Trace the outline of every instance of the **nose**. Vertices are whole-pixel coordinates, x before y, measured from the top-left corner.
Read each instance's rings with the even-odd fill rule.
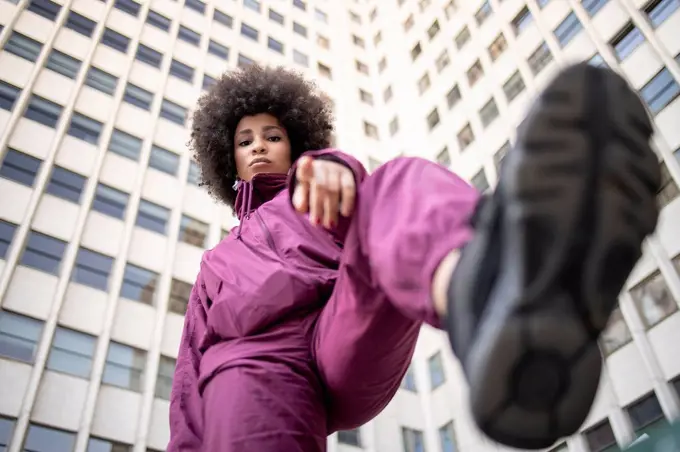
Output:
[[[266,148],[265,141],[258,137],[257,137],[253,139],[252,148],[252,153],[255,154],[260,154],[266,152]]]

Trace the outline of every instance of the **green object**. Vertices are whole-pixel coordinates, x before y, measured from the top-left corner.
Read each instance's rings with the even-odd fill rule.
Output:
[[[629,447],[624,449],[625,452],[680,452],[680,422],[674,422],[674,423],[654,430],[649,432],[644,433],[633,442]]]

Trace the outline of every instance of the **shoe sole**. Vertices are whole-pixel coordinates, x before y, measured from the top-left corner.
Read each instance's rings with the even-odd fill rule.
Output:
[[[495,265],[499,270],[489,287],[481,290],[455,289],[450,304],[452,335],[470,338],[471,318],[459,306],[472,306],[481,301],[472,299],[485,291],[486,303],[477,332],[462,360],[469,383],[471,411],[479,427],[490,438],[514,448],[539,449],[551,446],[557,439],[577,432],[590,411],[598,388],[602,361],[597,341],[617,303],[618,296],[642,252],[643,239],[654,231],[659,214],[655,195],[660,183],[659,164],[649,142],[653,129],[644,106],[625,80],[610,70],[581,64],[563,70],[539,97],[518,132],[518,143],[506,157],[497,191],[479,217],[498,219],[496,228],[481,226],[462,254],[457,270],[463,274],[462,281],[471,281],[486,266]],[[488,253],[493,243],[500,246],[500,262],[490,264]]]

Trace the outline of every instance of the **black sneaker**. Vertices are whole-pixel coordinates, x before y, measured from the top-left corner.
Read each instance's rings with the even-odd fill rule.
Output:
[[[447,327],[454,352],[460,360],[469,383],[471,412],[480,429],[493,440],[515,448],[536,449],[548,447],[560,438],[575,433],[587,417],[598,388],[602,360],[597,341],[617,303],[617,297],[640,255],[643,239],[654,231],[659,213],[655,196],[660,183],[659,162],[649,143],[653,130],[644,106],[622,77],[607,69],[581,64],[564,69],[538,98],[518,132],[517,146],[505,158],[498,187],[476,215],[476,234],[463,251],[450,285]]]

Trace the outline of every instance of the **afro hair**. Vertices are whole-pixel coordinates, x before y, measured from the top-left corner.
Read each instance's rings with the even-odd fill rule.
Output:
[[[189,145],[200,168],[202,183],[213,197],[233,208],[237,194],[232,188],[237,178],[234,150],[234,135],[236,126],[243,117],[264,113],[268,113],[276,117],[287,132],[291,143],[291,161],[295,161],[301,154],[309,150],[317,150],[330,147],[333,117],[329,103],[322,94],[317,93],[316,86],[303,78],[300,74],[281,67],[265,67],[255,64],[223,74],[200,98],[194,113]]]

